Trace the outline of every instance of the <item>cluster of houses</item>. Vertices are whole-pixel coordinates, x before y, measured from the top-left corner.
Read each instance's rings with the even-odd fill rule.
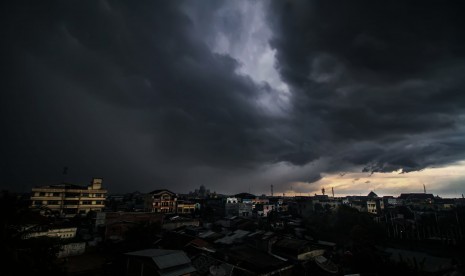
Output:
[[[43,215],[64,219],[80,216],[92,217],[92,225],[82,228],[60,224],[46,226],[34,225],[26,225],[24,238],[31,238],[40,236],[57,237],[69,242],[63,242],[59,257],[63,258],[83,254],[87,247],[97,246],[104,242],[118,243],[125,240],[129,230],[137,225],[159,225],[161,229],[154,244],[147,244],[147,249],[125,253],[126,275],[287,275],[312,272],[327,274],[338,274],[338,267],[331,262],[330,256],[337,245],[329,241],[316,240],[306,235],[301,220],[316,214],[334,211],[341,205],[351,206],[361,212],[369,213],[374,219],[380,221],[383,216],[387,220],[386,214],[392,212],[402,206],[406,206],[412,210],[433,211],[450,210],[455,206],[464,204],[464,199],[445,199],[425,193],[402,194],[398,197],[388,196],[380,197],[373,192],[365,196],[332,197],[325,195],[287,197],[271,196],[257,196],[247,193],[226,196],[213,193],[203,187],[187,194],[177,194],[166,189],[155,190],[146,194],[137,192],[125,195],[108,195],[101,178],[94,178],[88,186],[81,186],[66,184],[44,186],[32,189],[30,208],[37,210]],[[262,222],[268,223],[268,227],[257,227]],[[397,227],[392,223],[392,233],[396,233]],[[286,235],[280,230],[287,228]],[[399,218],[398,211],[395,218]]]
[[[349,206],[356,209],[360,212],[365,212],[375,215],[379,215],[390,209],[401,206],[407,206],[412,209],[419,210],[428,210],[435,211],[450,210],[456,206],[465,204],[465,198],[454,199],[450,198],[441,198],[432,194],[424,193],[402,193],[399,197],[389,196],[384,196],[380,197],[372,191],[368,195],[363,196],[330,197],[327,195],[318,195],[306,197],[297,196],[288,201],[289,209],[293,212],[305,217],[319,211],[323,211],[337,208],[337,206],[344,205]]]
[[[254,217],[266,217],[271,211],[280,212],[285,212],[289,211],[304,217],[316,211],[334,209],[341,205],[348,205],[362,212],[367,212],[373,214],[379,214],[384,210],[391,207],[406,205],[424,209],[445,210],[453,208],[457,204],[463,204],[463,198],[459,199],[443,198],[426,193],[414,193],[402,194],[398,197],[390,196],[380,197],[372,191],[366,196],[331,197],[327,195],[301,196],[289,197],[257,196],[247,193],[242,193],[232,196],[225,196],[212,193],[203,186],[188,194],[180,195],[166,189],[155,190],[147,194],[137,193],[132,194],[128,197],[124,195],[107,195],[107,190],[102,188],[102,178],[93,178],[89,186],[81,186],[69,184],[52,185],[33,188],[31,198],[31,207],[41,208],[43,214],[56,214],[66,217],[72,217],[76,215],[85,215],[91,211],[100,212],[109,209],[108,202],[116,202],[118,206],[111,211],[142,211],[169,214],[191,214],[203,207],[208,206],[214,207],[215,212],[227,216]]]

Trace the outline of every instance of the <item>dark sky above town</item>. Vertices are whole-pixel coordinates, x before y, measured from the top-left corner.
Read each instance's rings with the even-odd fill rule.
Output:
[[[340,187],[338,193],[368,193],[371,188],[382,192],[422,191],[423,183],[439,194],[462,194],[465,186],[465,4],[461,1],[298,1],[213,1],[2,1],[0,25],[2,40],[1,123],[0,188],[27,191],[30,187],[68,181],[86,185],[93,176],[104,177],[104,186],[112,192],[147,191],[159,188],[168,188],[176,192],[186,192],[202,185],[222,193],[249,191],[257,194],[268,193],[272,183],[276,192],[314,193],[323,185]],[[64,165],[68,167],[67,175],[62,175]]]

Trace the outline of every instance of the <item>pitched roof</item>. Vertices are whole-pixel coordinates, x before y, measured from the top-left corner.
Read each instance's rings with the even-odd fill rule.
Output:
[[[156,190],[155,190],[149,193],[150,194],[156,194],[165,193],[163,192],[169,193],[173,195],[175,195],[175,193],[169,190],[165,189],[158,189]]]
[[[190,264],[190,260],[184,252],[179,250],[175,250],[153,249],[144,250],[126,253],[126,255],[141,257],[148,257],[152,259],[155,263],[159,269],[164,269],[181,265]]]
[[[308,241],[307,241],[296,239],[285,238],[280,240],[275,243],[275,246],[279,247],[286,248],[298,249],[304,247],[308,245]]]

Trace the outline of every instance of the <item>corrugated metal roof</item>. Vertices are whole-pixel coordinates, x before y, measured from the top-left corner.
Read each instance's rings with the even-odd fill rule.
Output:
[[[160,269],[163,269],[171,267],[190,263],[190,259],[187,256],[183,251],[179,251],[169,254],[160,256],[152,257],[152,258],[157,265]]]
[[[163,255],[166,255],[176,251],[177,250],[173,250],[155,249],[147,249],[143,250],[126,253],[126,255],[138,256],[147,257],[151,257]]]
[[[242,230],[237,230],[232,233],[231,233],[224,237],[215,241],[215,243],[231,244],[233,243],[237,240],[241,239],[246,236],[251,232]]]
[[[126,255],[146,257],[150,257],[160,269],[163,269],[179,265],[190,264],[190,260],[184,252],[179,250],[175,250],[153,249],[144,250],[126,253]]]
[[[174,270],[164,271],[158,271],[159,275],[162,276],[178,276],[183,275],[194,272],[197,270],[191,265],[189,265],[187,266],[178,268]]]

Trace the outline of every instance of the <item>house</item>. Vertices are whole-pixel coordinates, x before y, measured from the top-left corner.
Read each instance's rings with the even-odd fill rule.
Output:
[[[198,275],[235,275],[235,273],[240,273],[244,270],[237,269],[235,266],[215,258],[210,255],[204,254],[200,254],[192,258],[192,265],[196,268]]]
[[[292,271],[294,264],[282,258],[267,253],[246,245],[238,245],[240,246],[230,247],[221,252],[224,254],[228,264],[234,265],[234,270],[232,275],[292,275]]]
[[[177,201],[176,209],[178,214],[193,214],[196,208],[196,203],[188,201],[180,200]]]
[[[158,190],[155,190],[146,195],[145,200],[145,209],[148,211],[158,213],[175,213],[176,211],[177,195],[174,193],[166,189],[162,189]]]
[[[390,207],[398,205],[398,203],[397,198],[396,198],[392,196],[383,196],[382,200],[383,200],[384,207]]]
[[[285,258],[291,259],[296,261],[307,260],[323,254],[325,250],[320,247],[312,245],[308,241],[297,239],[287,238],[283,238],[275,243],[273,246],[272,251],[275,254]]]
[[[289,212],[294,215],[296,215],[302,217],[308,217],[312,215],[314,211],[314,203],[313,203],[311,198],[309,197],[295,197],[295,200],[293,201],[288,202],[289,206]]]
[[[433,194],[419,193],[402,193],[399,197],[398,199],[407,204],[410,203],[425,203],[429,204],[433,203],[435,198]]]
[[[127,260],[126,267],[126,276],[146,276],[150,275],[167,276],[188,276],[197,270],[192,266],[191,261],[183,251],[177,250],[151,249],[144,250],[126,253]]]
[[[59,244],[60,249],[57,255],[58,258],[61,258],[73,256],[80,255],[84,253],[86,248],[86,242],[70,242],[76,237],[77,227],[64,227],[32,226],[29,227],[23,227],[23,239],[28,239],[44,237],[52,238],[56,238],[61,240],[60,245]]]
[[[165,219],[163,225],[162,224],[162,229],[167,230],[171,230],[186,226],[191,226],[198,227],[200,224],[199,220],[194,218],[176,215]]]
[[[142,212],[109,212],[105,213],[97,213],[96,226],[105,226],[105,230],[104,234],[106,240],[123,240],[128,230],[133,227],[142,224],[148,224],[157,223],[161,225],[163,224],[164,215],[160,213]]]
[[[235,197],[228,197],[227,199],[226,197],[225,208],[225,215],[228,216],[235,216],[239,215],[239,199]]]
[[[239,208],[239,216],[244,217],[251,217],[252,215],[253,208],[253,204],[251,203],[247,203],[241,202],[243,203],[239,203],[238,210]]]
[[[373,214],[379,214],[381,210],[382,208],[383,210],[383,201],[379,199],[368,199],[366,205],[367,203],[367,212]]]
[[[257,204],[256,206],[255,204],[255,208],[254,212],[256,213],[257,217],[267,217],[270,212],[274,210],[275,206],[274,204]]]
[[[77,228],[75,227],[48,227],[38,226],[34,226],[30,228],[24,227],[24,233],[26,233],[23,237],[24,239],[40,237],[58,238],[63,239],[71,239],[76,237]]]

